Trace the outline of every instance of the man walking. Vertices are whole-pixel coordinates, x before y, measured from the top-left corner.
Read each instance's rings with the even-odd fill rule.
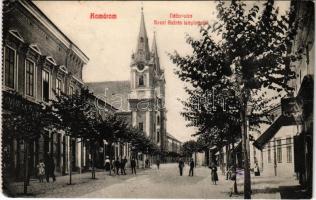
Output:
[[[51,177],[53,178],[53,182],[57,181],[56,180],[54,173],[55,167],[54,161],[52,156],[48,155],[50,154],[48,152],[45,157],[44,163],[45,165],[45,169],[46,181],[49,182],[49,178]]]
[[[189,165],[190,163],[189,176],[193,176],[193,171],[195,163],[194,162],[192,158],[191,158],[190,162]]]
[[[126,156],[124,159],[121,159],[121,173],[122,175],[126,175],[125,166],[127,162]]]
[[[134,158],[132,158],[131,163],[132,174],[134,174],[134,172],[136,176],[136,162]]]
[[[182,176],[183,172],[184,163],[181,157],[179,161],[179,166],[180,176]]]
[[[159,171],[160,161],[158,158],[156,162],[157,168]]]
[[[116,175],[119,175],[120,164],[121,164],[118,158],[115,160],[115,161],[114,165],[116,173]]]

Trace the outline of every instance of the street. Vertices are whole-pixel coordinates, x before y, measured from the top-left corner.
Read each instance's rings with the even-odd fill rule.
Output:
[[[230,198],[229,196],[233,182],[229,180],[225,180],[225,178],[218,169],[219,180],[218,185],[211,184],[210,170],[205,167],[196,167],[192,178],[188,176],[189,167],[186,165],[184,169],[184,176],[179,176],[178,167],[175,163],[172,164],[161,164],[159,172],[154,164],[150,169],[139,169],[136,176],[131,174],[130,169],[127,169],[127,176],[110,176],[104,172],[97,172],[95,181],[91,179],[91,173],[77,174],[73,176],[73,185],[67,185],[68,181],[68,176],[57,177],[57,182],[41,183],[36,180],[32,180],[29,189],[30,196],[39,197],[52,197],[56,198],[60,197],[105,198],[200,198],[207,199]],[[280,199],[279,186],[297,185],[297,180],[285,178],[286,179],[271,177],[252,177],[253,198],[267,198]],[[243,177],[238,177],[238,189],[240,193],[243,187]],[[15,186],[16,193],[22,193],[22,184]],[[243,195],[241,193],[237,195],[233,194],[231,198],[238,198],[242,199]]]

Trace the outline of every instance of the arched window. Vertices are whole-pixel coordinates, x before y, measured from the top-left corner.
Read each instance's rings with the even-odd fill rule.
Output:
[[[139,86],[144,86],[144,76],[143,75],[139,75]]]
[[[156,140],[157,138],[157,143],[161,142],[160,141],[160,131],[158,129],[157,133],[157,137]]]
[[[160,122],[160,118],[158,114],[157,119],[157,124],[161,123]]]
[[[144,42],[144,41],[143,37],[140,37],[140,42]]]

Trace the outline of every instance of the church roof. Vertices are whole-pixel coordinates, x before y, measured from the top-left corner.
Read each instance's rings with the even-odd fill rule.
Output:
[[[130,92],[130,82],[128,81],[106,81],[102,82],[89,82],[85,84],[92,90],[95,95],[101,97],[107,101],[107,102],[120,111],[128,111],[128,96]]]

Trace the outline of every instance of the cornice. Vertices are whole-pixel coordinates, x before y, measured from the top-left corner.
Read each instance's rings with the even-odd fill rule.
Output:
[[[43,17],[43,13],[39,12],[38,10],[34,8],[36,6],[31,4],[24,0],[20,0],[22,1],[18,1],[22,6],[40,22],[45,27],[64,44],[67,48],[71,49],[75,53],[86,63],[90,60],[89,59],[76,45],[71,42],[69,38],[68,38],[51,22],[44,16]]]

